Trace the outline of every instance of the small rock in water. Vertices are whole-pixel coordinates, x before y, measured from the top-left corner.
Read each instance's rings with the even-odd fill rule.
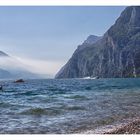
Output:
[[[26,82],[22,79],[19,79],[13,82],[17,83],[21,83]]]

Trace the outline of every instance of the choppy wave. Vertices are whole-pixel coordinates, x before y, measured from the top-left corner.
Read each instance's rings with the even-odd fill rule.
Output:
[[[42,115],[55,116],[59,114],[60,114],[60,110],[55,109],[51,109],[39,108],[31,108],[33,109],[29,109],[20,113],[22,115]]]
[[[66,98],[78,100],[89,100],[89,98],[83,95],[73,95],[69,96],[64,97]]]
[[[0,108],[12,107],[11,106],[11,104],[3,102],[0,103]]]

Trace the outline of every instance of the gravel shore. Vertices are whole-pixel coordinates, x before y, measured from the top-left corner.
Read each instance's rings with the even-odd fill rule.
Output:
[[[101,127],[99,127],[96,129],[92,129],[82,132],[84,131],[78,132],[76,133],[85,134],[140,134],[140,118],[138,117],[139,118],[135,118],[123,120],[119,123],[116,123],[114,124]]]
[[[129,123],[123,126],[121,126],[121,127],[114,130],[109,131],[111,132],[106,132],[103,134],[140,134],[140,120],[136,120],[134,121]]]

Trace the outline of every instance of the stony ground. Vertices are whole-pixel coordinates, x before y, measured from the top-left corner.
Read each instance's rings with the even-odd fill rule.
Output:
[[[121,128],[117,128],[116,130],[113,130],[109,132],[105,132],[104,134],[140,134],[140,120],[135,120],[137,121],[134,121],[125,125],[120,127]]]

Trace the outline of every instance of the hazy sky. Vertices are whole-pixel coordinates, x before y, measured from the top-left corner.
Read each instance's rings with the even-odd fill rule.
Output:
[[[46,74],[54,75],[65,62],[69,59],[76,48],[80,44],[91,34],[96,35],[103,35],[109,27],[113,24],[120,14],[125,7],[0,7],[0,50],[4,51],[10,55],[15,57],[19,59],[23,63],[30,65],[31,69],[34,69],[34,71]]]

